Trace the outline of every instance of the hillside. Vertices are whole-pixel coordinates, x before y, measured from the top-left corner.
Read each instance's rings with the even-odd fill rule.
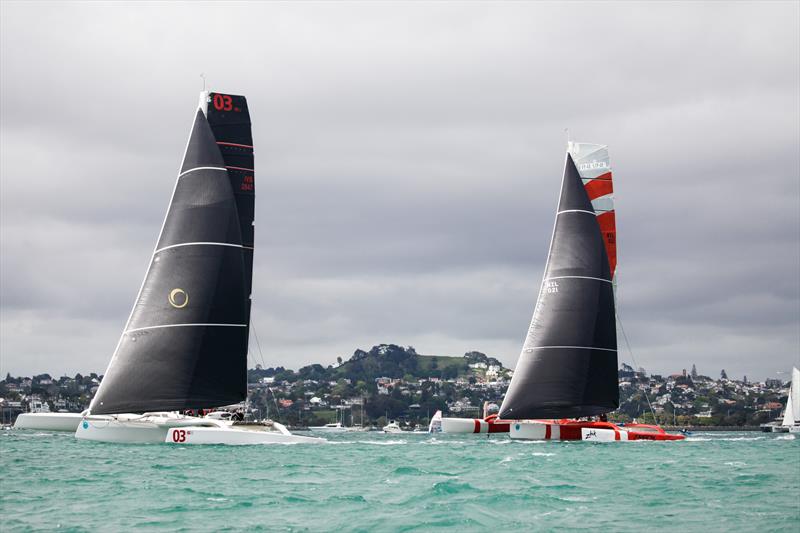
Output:
[[[256,368],[248,371],[249,382],[257,382],[266,377],[273,377],[277,380],[292,382],[299,380],[332,381],[347,379],[354,383],[360,382],[373,383],[378,378],[403,379],[407,381],[431,378],[452,379],[472,375],[468,365],[478,363],[502,366],[499,361],[480,352],[469,352],[461,357],[417,354],[413,347],[404,347],[392,344],[383,344],[372,347],[368,352],[358,348],[346,362],[339,359],[339,365],[325,367],[319,364],[308,365],[295,372],[282,367],[274,368]]]

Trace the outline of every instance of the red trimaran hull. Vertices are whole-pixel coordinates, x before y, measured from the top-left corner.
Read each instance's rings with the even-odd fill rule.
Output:
[[[626,424],[621,426],[610,422],[563,419],[559,420],[533,420],[525,422],[545,425],[545,431],[542,440],[585,440],[583,436],[583,430],[614,430],[615,440],[644,440],[661,441],[684,440],[684,435],[667,433],[664,429],[656,425],[642,424]],[[502,420],[493,415],[483,419],[474,419],[474,433],[509,433],[512,423],[517,425],[518,421]],[[626,439],[621,438],[623,434],[628,434]]]

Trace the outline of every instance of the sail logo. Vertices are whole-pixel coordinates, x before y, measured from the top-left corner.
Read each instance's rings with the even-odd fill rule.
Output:
[[[548,281],[545,285],[544,289],[546,293],[550,294],[559,292],[559,286],[557,281]]]
[[[579,171],[591,170],[600,169],[610,169],[608,163],[604,161],[593,160],[593,161],[586,163],[581,163],[578,167]]]
[[[189,301],[188,294],[184,290],[179,288],[176,288],[169,292],[168,300],[171,306],[177,309],[181,309],[187,306]]]

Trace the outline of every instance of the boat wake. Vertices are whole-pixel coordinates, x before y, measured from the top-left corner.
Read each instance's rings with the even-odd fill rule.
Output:
[[[360,440],[355,442],[360,444],[364,444],[382,446],[404,445],[408,443],[407,441],[401,440],[376,441]]]
[[[763,440],[767,437],[758,436],[760,437],[692,437],[690,436],[685,439],[686,442],[726,441],[754,441]]]

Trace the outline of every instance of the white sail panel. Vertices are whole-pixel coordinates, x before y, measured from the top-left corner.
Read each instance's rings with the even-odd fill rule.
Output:
[[[610,270],[613,278],[615,274],[617,261],[615,209],[614,204],[612,172],[607,146],[593,143],[577,143],[569,142],[568,150],[578,170],[585,188],[597,217],[601,230],[609,261]]]
[[[782,423],[783,426],[790,426],[794,425],[794,417],[791,398],[791,394],[790,394],[785,411],[784,410],[784,415]]]
[[[794,367],[792,371],[791,386],[782,423],[783,426],[794,426],[800,418],[800,369]]]

